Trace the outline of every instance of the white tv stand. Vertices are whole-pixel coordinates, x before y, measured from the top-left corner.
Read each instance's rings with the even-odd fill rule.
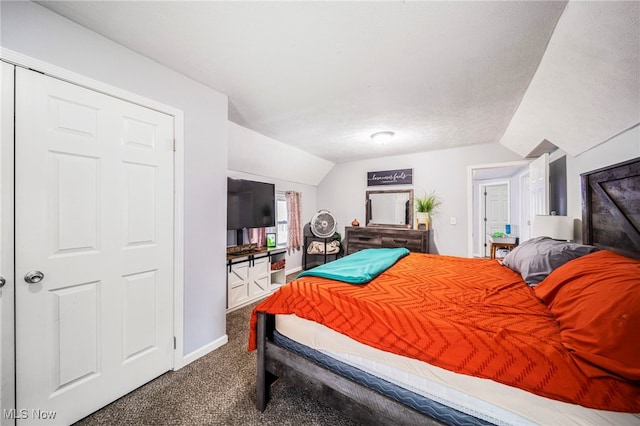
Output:
[[[265,297],[278,288],[286,283],[286,274],[284,266],[272,271],[272,266],[285,258],[286,248],[276,248],[268,249],[264,248],[245,253],[227,255],[227,313]]]

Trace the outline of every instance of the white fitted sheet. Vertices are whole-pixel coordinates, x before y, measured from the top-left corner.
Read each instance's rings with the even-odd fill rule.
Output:
[[[640,413],[621,413],[592,409],[543,397],[486,379],[459,374],[413,359],[390,353],[365,345],[320,324],[292,315],[276,315],[276,329],[285,336],[300,343],[320,351],[332,357],[431,399],[458,410],[500,425],[595,425],[638,426],[640,422]]]

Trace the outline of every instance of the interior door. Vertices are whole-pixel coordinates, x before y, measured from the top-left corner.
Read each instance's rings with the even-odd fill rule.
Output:
[[[530,183],[529,187],[530,203],[530,220],[531,224],[535,215],[549,215],[549,157],[548,153],[545,153],[529,164],[529,171]]]
[[[13,123],[14,105],[14,73],[15,67],[1,61],[2,92],[1,104],[0,162],[0,284],[0,342],[0,411],[2,415],[0,422],[2,426],[14,425],[14,416],[4,414],[13,412],[15,408],[14,333],[14,220],[13,214],[14,210],[13,200],[14,192],[13,164],[14,160],[14,127]]]
[[[520,177],[520,226],[518,235],[520,243],[530,239],[531,231],[531,216],[530,212],[531,204],[529,192],[530,190],[530,181],[529,172]]]
[[[489,243],[488,236],[496,232],[505,232],[505,226],[509,221],[510,212],[509,205],[509,184],[497,184],[495,185],[486,185],[484,188],[484,222],[485,226],[484,233],[484,255],[488,256],[488,249]]]
[[[18,67],[16,77],[15,223],[16,229],[16,340],[17,406],[29,409],[17,422],[27,424],[41,423],[71,424],[173,367],[173,117]]]

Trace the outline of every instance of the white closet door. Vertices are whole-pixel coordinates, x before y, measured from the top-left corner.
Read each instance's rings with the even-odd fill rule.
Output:
[[[31,71],[18,68],[16,86],[16,303],[17,406],[28,410],[23,424],[45,423],[69,424],[85,416],[170,369],[173,360],[173,117]],[[36,277],[28,284],[26,277],[30,274]],[[37,282],[39,271],[44,277]]]
[[[15,423],[12,415],[4,415],[4,413],[14,413],[10,410],[15,409],[14,332],[14,231],[13,205],[14,183],[13,172],[14,152],[14,127],[13,123],[14,87],[14,66],[0,61],[1,66],[2,90],[1,105],[0,163],[0,275],[6,282],[0,289],[0,413],[3,413],[0,422],[1,426],[7,426]]]
[[[496,232],[505,232],[505,225],[509,223],[510,211],[509,186],[506,184],[485,185],[484,199],[485,213],[484,221],[485,223],[485,230],[483,238],[485,256],[489,255],[488,251],[489,243],[488,236]]]

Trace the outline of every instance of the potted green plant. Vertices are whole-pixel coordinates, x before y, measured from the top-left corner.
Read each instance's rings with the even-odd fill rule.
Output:
[[[416,213],[416,217],[419,229],[421,224],[425,224],[425,229],[429,229],[430,215],[441,205],[441,201],[435,193],[436,192],[431,192],[429,195],[419,196],[415,198]]]

